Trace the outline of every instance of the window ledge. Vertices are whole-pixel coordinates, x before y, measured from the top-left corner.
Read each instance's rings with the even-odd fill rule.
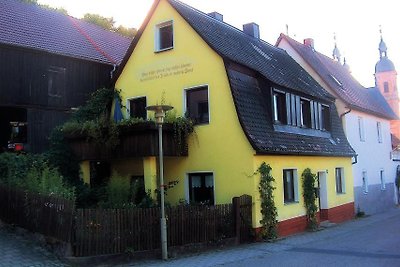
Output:
[[[168,51],[173,50],[174,47],[170,47],[168,48],[156,50],[155,49],[154,53],[159,53]]]
[[[288,206],[291,205],[299,204],[299,201],[293,201],[291,202],[284,202],[285,207],[287,204]]]
[[[337,195],[345,195],[347,193],[345,192],[340,193],[336,192]]]
[[[274,124],[274,130],[278,132],[282,132],[296,134],[310,136],[326,138],[331,138],[331,136],[330,132],[322,130],[318,130],[310,128],[300,127],[288,125],[278,124]]]

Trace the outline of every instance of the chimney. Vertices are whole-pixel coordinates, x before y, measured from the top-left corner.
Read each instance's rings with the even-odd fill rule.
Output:
[[[209,16],[217,20],[222,21],[223,21],[223,15],[217,12],[212,12],[207,14],[209,15]]]
[[[259,25],[253,22],[252,23],[244,24],[243,27],[243,32],[248,35],[255,38],[259,39],[260,38]]]
[[[314,48],[314,39],[312,38],[308,38],[304,39],[304,45],[311,47],[313,50]]]

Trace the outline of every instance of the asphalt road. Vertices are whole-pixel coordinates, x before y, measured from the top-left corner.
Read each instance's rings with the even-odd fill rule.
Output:
[[[311,233],[304,233],[271,243],[257,243],[226,250],[210,252],[205,254],[170,260],[165,262],[159,261],[137,262],[122,266],[171,266],[175,267],[184,266],[280,266],[400,266],[400,209],[396,208],[388,212],[354,220]]]

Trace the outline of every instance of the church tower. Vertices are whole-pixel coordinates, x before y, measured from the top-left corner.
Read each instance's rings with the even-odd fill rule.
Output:
[[[387,47],[383,39],[382,35],[382,31],[380,31],[381,35],[381,39],[379,45],[379,50],[380,60],[376,63],[375,68],[375,82],[376,86],[384,97],[396,115],[399,117],[400,109],[400,105],[399,96],[397,88],[397,73],[394,66],[393,62],[388,58],[387,53]],[[391,123],[391,133],[400,139],[400,120],[392,120]]]

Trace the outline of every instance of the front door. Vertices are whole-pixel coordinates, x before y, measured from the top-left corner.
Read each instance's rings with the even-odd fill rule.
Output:
[[[320,171],[322,172],[318,172],[318,177],[319,197],[319,201],[320,217],[321,221],[327,220],[328,218],[328,213],[327,215],[328,207],[328,201],[327,182],[327,176],[325,171]]]

